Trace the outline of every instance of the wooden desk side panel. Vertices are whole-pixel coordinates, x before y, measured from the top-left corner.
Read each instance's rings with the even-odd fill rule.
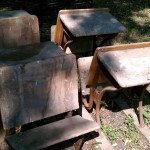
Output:
[[[36,16],[32,15],[29,15],[25,16],[15,17],[0,19],[0,48],[4,47],[5,48],[15,47],[17,46],[31,44],[35,43],[39,43],[40,41],[39,26],[38,19]]]
[[[56,26],[55,35],[54,42],[57,44],[61,46],[62,45],[63,33],[63,28],[60,18],[60,14],[58,14],[58,16]]]
[[[101,70],[99,66],[97,56],[98,50],[96,50],[94,54],[90,68],[89,73],[87,80],[87,85],[90,86],[94,86],[95,87],[97,83],[103,83],[109,80],[104,76],[104,75]]]
[[[94,8],[92,9],[73,9],[65,10],[61,10],[59,11],[60,15],[63,14],[72,14],[76,13],[89,12],[109,12],[109,9],[107,8]]]
[[[78,100],[78,83],[77,72],[76,59],[74,55],[70,54],[64,56],[56,57],[23,65],[12,66],[2,67],[0,69],[0,81],[1,103],[1,111],[3,123],[4,128],[6,129],[38,120],[76,109],[79,107]]]

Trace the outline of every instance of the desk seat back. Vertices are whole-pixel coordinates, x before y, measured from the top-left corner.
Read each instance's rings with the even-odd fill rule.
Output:
[[[56,57],[52,57],[44,60],[40,60],[27,63],[24,63],[16,65],[9,65],[0,67],[0,82],[1,104],[1,112],[3,123],[3,127],[6,129],[12,128],[19,125],[25,124],[42,119],[48,117],[53,116],[79,108],[78,101],[78,85],[77,72],[76,59],[74,55],[70,54],[68,55],[64,55]]]
[[[36,16],[32,15],[27,15],[23,16],[11,17],[1,18],[0,21],[0,48],[7,48],[14,47],[22,45],[32,44],[35,43],[39,43],[40,41],[39,28],[38,19]]]

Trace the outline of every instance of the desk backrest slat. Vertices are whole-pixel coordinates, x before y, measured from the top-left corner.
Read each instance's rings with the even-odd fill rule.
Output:
[[[15,47],[17,46],[31,44],[35,43],[39,43],[40,41],[39,28],[38,19],[36,16],[32,15],[25,15],[27,16],[12,17],[4,18],[0,19],[0,48],[4,47],[5,48]]]

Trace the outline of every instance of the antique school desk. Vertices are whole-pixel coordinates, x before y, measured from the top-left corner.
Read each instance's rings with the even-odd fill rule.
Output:
[[[97,48],[95,52],[93,57],[89,57],[79,58],[78,61],[79,72],[81,84],[81,88],[82,98],[83,102],[88,109],[91,109],[93,106],[93,102],[97,103],[96,104],[96,114],[97,122],[100,123],[99,116],[99,112],[101,100],[105,92],[110,91],[116,91],[127,88],[133,88],[136,94],[138,94],[139,98],[139,112],[140,126],[143,127],[144,125],[143,117],[142,112],[142,103],[143,97],[145,90],[150,83],[150,42],[142,42],[144,43],[124,44],[126,45],[111,46],[101,47]],[[85,96],[90,94],[89,102],[89,104],[85,98]]]
[[[73,138],[95,130],[99,129],[99,125],[95,122],[85,119],[78,115],[72,115],[72,117],[63,117],[65,113],[72,111],[76,112],[79,108],[78,95],[78,81],[77,70],[76,57],[72,54],[67,54],[60,49],[52,42],[45,42],[41,43],[22,46],[14,48],[0,48],[0,81],[1,103],[1,113],[3,126],[6,131],[6,140],[10,147],[17,150],[26,149],[31,150],[36,149],[40,149],[45,148],[50,146]],[[21,132],[15,134],[9,135],[8,131],[22,125]],[[34,124],[35,122],[36,126],[28,126],[28,130],[23,130],[23,127],[29,124]],[[38,122],[44,119],[48,121],[39,125]],[[46,119],[51,117],[50,121]]]
[[[106,41],[111,39],[117,35],[119,33],[124,32],[126,31],[125,27],[110,14],[108,9],[105,8],[101,9],[83,9],[65,10],[61,10],[58,15],[57,23],[56,27],[55,40],[56,43],[64,48],[65,51],[67,47],[70,43],[71,43],[75,41],[77,39],[89,38],[93,40],[93,46],[92,50],[96,48],[96,43],[95,43],[98,36],[104,37],[99,46],[103,45]]]

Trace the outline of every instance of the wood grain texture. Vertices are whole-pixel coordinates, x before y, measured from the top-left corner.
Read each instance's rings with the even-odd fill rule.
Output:
[[[81,91],[82,95],[89,95],[90,91],[90,88],[87,88],[86,85],[88,77],[89,71],[93,57],[94,56],[89,56],[91,57],[87,57],[79,58],[78,61],[78,66],[80,81],[81,87]]]
[[[93,57],[90,68],[87,79],[87,85],[89,86],[93,86],[94,88],[97,84],[98,83],[102,83],[110,81],[108,79],[103,73],[99,65],[97,57],[98,50],[96,50]]]
[[[150,47],[150,42],[140,42],[142,43],[137,43],[125,44],[112,46],[98,47],[95,52],[93,57],[89,73],[87,83],[87,85],[96,85],[96,83],[102,83],[106,81],[109,81],[106,77],[101,70],[101,69],[98,63],[98,58],[97,60],[98,53],[102,51],[102,52],[113,51],[117,51],[129,49],[139,48]]]
[[[74,13],[62,14],[60,16],[61,21],[63,22],[65,26],[70,32],[74,37],[79,37],[94,36],[101,35],[118,33],[127,31],[126,30],[125,27],[118,21],[108,12],[101,12],[95,11],[92,12],[85,9],[81,12]]]
[[[4,18],[0,19],[0,48],[4,47],[5,48],[14,47],[22,45],[32,44],[35,43],[39,43],[40,41],[39,28],[38,19],[36,16],[32,15],[25,15],[27,16],[12,17]]]
[[[90,132],[99,128],[99,125],[95,122],[81,118],[80,116],[75,116],[70,118],[69,118],[56,122],[46,125],[42,126],[14,135],[7,137],[7,140],[10,145],[16,150],[33,150],[45,148],[47,147],[55,144],[72,138],[77,137],[83,134]]]
[[[29,13],[24,10],[15,10],[11,11],[4,11],[0,12],[0,19],[5,18],[15,17],[24,16],[31,15]]]
[[[150,84],[150,47],[146,47],[144,48],[140,48],[128,49],[120,51],[115,51],[99,52],[98,54],[98,58],[113,77],[115,80],[122,88],[135,86],[147,84]]]
[[[95,12],[109,12],[109,9],[105,8],[101,8],[97,9],[78,9],[64,10],[60,10],[57,18],[56,29],[55,36],[55,40],[54,38],[56,44],[57,43],[58,45],[62,45],[63,35],[63,28],[62,23],[60,17],[61,15],[70,14],[79,13],[79,14],[84,12],[85,11],[92,12],[90,13]]]
[[[35,121],[41,119],[52,116],[78,108],[78,86],[77,71],[76,60],[75,56],[71,54],[67,56],[63,51],[56,49],[49,49],[52,42],[48,42],[45,47],[41,44],[36,44],[36,50],[40,47],[41,51],[38,55],[33,57],[26,60],[21,61],[17,64],[12,61],[8,63],[3,62],[0,68],[0,79],[1,101],[1,112],[3,121],[3,125],[5,129],[11,128],[20,125]],[[57,47],[53,42],[52,48],[53,46]]]

